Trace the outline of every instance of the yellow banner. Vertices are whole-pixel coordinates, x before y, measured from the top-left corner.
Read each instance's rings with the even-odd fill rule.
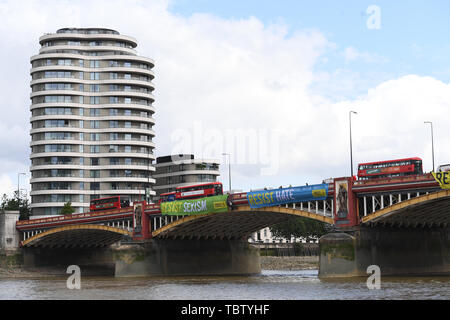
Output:
[[[438,173],[432,172],[432,174],[436,181],[438,181],[442,189],[450,189],[450,171],[446,171],[448,172],[436,172]]]

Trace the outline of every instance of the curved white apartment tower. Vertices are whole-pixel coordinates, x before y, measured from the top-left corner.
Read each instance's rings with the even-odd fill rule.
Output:
[[[90,199],[116,195],[120,195],[131,201],[145,200],[146,188],[151,188],[155,181],[150,172],[155,170],[152,163],[154,159],[153,150],[156,144],[152,143],[154,119],[153,94],[154,60],[136,55],[137,41],[132,37],[121,35],[116,31],[102,28],[66,28],[41,37],[39,54],[31,57],[31,89],[31,175],[32,216],[59,214],[61,207],[69,200],[77,212],[88,212]]]

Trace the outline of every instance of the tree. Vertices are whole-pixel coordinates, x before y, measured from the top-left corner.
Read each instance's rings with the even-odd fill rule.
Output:
[[[20,214],[19,219],[20,220],[28,220],[31,212],[30,204],[28,198],[22,199],[18,198],[17,190],[16,192],[15,190],[13,198],[8,198],[7,194],[3,194],[1,204],[1,209],[2,211],[7,210],[18,210]]]
[[[290,239],[292,236],[296,238],[302,237],[307,239],[314,238],[318,238],[325,234],[329,233],[332,227],[323,222],[312,219],[301,217],[294,217],[286,221],[270,227],[272,234],[276,237],[282,237],[288,239]]]
[[[71,202],[69,201],[68,201],[61,210],[60,214],[65,215],[69,215],[74,213],[75,211],[75,209],[71,206]]]

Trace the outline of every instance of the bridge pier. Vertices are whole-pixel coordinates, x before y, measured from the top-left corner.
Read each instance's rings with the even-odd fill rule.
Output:
[[[250,245],[244,241],[232,240],[183,240],[153,239],[141,244],[133,244],[116,249],[114,253],[115,267],[115,273],[116,277],[137,276],[166,275],[233,275],[254,274],[261,273],[259,249]]]
[[[376,265],[380,267],[381,275],[450,275],[450,230],[446,228],[411,228],[365,227],[356,227],[343,232],[327,234],[319,239],[320,256],[319,271],[319,278],[367,276],[367,266]]]

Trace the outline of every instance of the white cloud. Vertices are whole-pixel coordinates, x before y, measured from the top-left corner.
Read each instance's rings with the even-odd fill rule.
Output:
[[[345,48],[343,54],[344,58],[346,62],[347,63],[360,59],[364,61],[364,62],[373,63],[386,63],[390,60],[378,54],[374,53],[362,52],[360,51],[356,48],[352,46],[348,46],[350,47]]]
[[[13,192],[10,191],[15,190],[17,190],[17,187],[14,189],[12,182],[9,176],[5,174],[1,174],[0,177],[0,197],[2,197],[5,193],[8,197],[12,197],[13,196]]]
[[[429,129],[422,122],[426,120],[435,121],[435,146],[437,150],[437,161],[447,162],[450,156],[443,146],[448,145],[449,131],[445,125],[444,118],[449,106],[449,85],[428,77],[408,76],[387,81],[373,88],[357,99],[334,102],[328,100],[326,86],[320,87],[320,81],[328,81],[326,74],[322,80],[314,70],[315,65],[323,59],[323,52],[333,45],[319,31],[301,30],[291,32],[282,24],[265,25],[255,17],[236,20],[228,20],[205,14],[196,14],[189,17],[174,15],[167,10],[168,1],[115,1],[0,2],[0,36],[7,38],[9,48],[0,53],[0,61],[9,61],[3,65],[13,77],[11,81],[4,76],[0,79],[2,96],[14,91],[14,95],[8,106],[2,105],[2,113],[12,120],[0,119],[0,131],[11,131],[6,137],[17,136],[16,140],[22,147],[16,149],[5,139],[0,140],[3,148],[14,150],[7,158],[22,159],[23,165],[28,163],[29,142],[25,138],[29,131],[29,57],[39,52],[38,39],[43,33],[55,32],[58,28],[103,26],[138,39],[138,54],[155,59],[156,135],[157,155],[164,155],[171,152],[178,141],[170,139],[176,130],[193,137],[199,122],[203,133],[222,134],[222,146],[211,148],[211,136],[202,138],[202,148],[214,151],[202,156],[223,159],[222,152],[235,152],[226,149],[226,133],[248,130],[261,134],[257,141],[260,154],[279,149],[277,175],[260,176],[260,169],[268,166],[266,162],[254,167],[233,164],[233,187],[246,189],[262,185],[299,184],[319,182],[325,177],[349,175],[348,110],[355,110],[359,112],[354,119],[354,162],[409,156],[422,156],[429,168]],[[358,59],[375,62],[384,62],[379,56],[363,53],[349,46],[344,53],[349,62]],[[227,181],[228,166],[222,165],[222,181]],[[350,90],[359,77],[341,85]],[[278,142],[270,141],[270,131],[279,134]],[[311,86],[318,83],[319,90],[311,91]],[[332,75],[339,82],[339,73]],[[25,131],[15,129],[14,125],[21,127]]]

